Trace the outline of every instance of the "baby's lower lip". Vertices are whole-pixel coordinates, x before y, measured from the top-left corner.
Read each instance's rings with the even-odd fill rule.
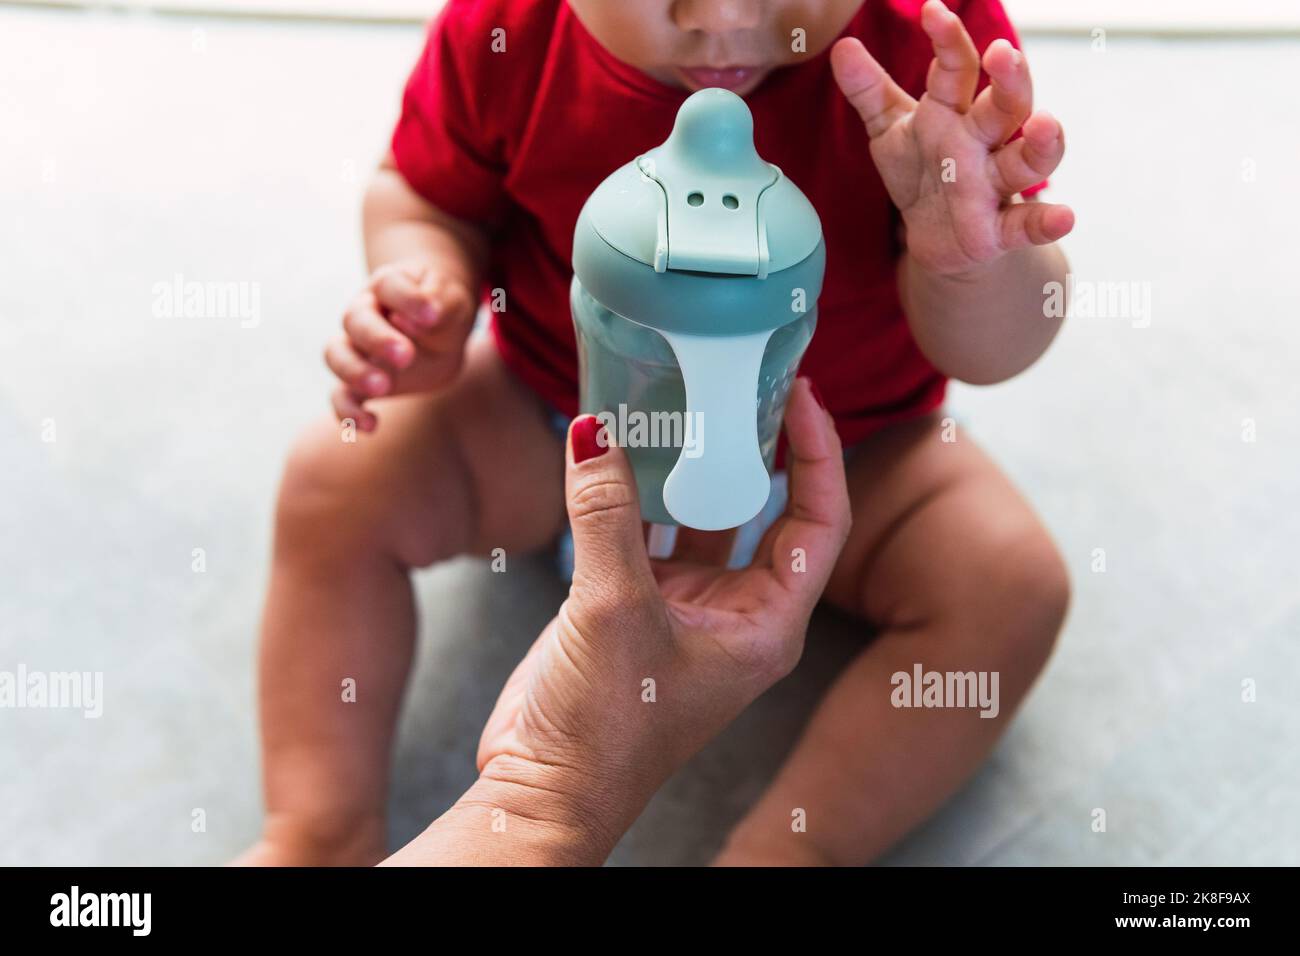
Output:
[[[680,71],[690,84],[698,89],[717,87],[732,90],[742,89],[751,83],[762,71],[759,67],[740,66],[723,68],[694,68],[680,67]]]

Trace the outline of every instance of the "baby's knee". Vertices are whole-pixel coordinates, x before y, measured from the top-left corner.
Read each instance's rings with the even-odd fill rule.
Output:
[[[418,447],[410,441],[408,432],[392,431],[388,436],[358,436],[354,442],[333,420],[321,419],[304,429],[292,446],[281,482],[276,509],[276,553],[310,554],[329,561],[376,557],[409,568],[424,567],[465,552],[476,531],[479,514],[466,470],[450,436],[435,428],[420,431]]]
[[[452,504],[461,500],[459,478],[453,471],[454,455],[436,456],[448,465],[422,473],[413,459],[388,443],[364,435],[354,442],[333,422],[324,418],[308,426],[293,443],[285,467],[276,504],[275,531],[277,554],[329,563],[379,558],[407,567],[423,567],[461,552],[470,529],[471,508]]]
[[[1023,663],[1037,662],[1040,666],[1050,654],[1068,611],[1071,588],[1067,567],[1058,549],[1045,529],[1035,523],[1020,529],[999,547],[997,556],[989,563],[983,576],[984,599],[981,603],[994,622],[1001,625],[990,630],[1003,635],[1002,642],[1007,650]]]
[[[340,430],[327,419],[321,419],[306,427],[295,439],[286,460],[276,501],[275,524],[278,545],[316,547],[346,536],[365,524],[358,519],[358,506],[367,500],[356,480],[357,470],[347,459],[349,449],[342,439]]]

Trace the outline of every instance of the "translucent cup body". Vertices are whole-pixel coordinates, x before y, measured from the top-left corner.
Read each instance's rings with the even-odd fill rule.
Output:
[[[618,426],[614,439],[627,450],[637,480],[642,516],[647,522],[676,524],[663,505],[663,485],[693,433],[686,416],[686,396],[682,374],[671,346],[659,332],[614,313],[590,295],[575,277],[570,293],[578,347],[581,412],[591,414],[607,413]],[[801,359],[816,326],[815,307],[773,331],[765,349],[755,395],[757,434],[764,463],[771,474],[787,398]],[[699,449],[707,455],[707,441]]]

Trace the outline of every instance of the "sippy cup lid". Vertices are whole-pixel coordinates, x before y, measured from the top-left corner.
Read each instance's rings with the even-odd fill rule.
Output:
[[[672,349],[682,376],[688,421],[699,421],[699,444],[692,455],[683,450],[662,488],[663,507],[678,524],[714,531],[739,526],[759,512],[770,495],[770,480],[760,448],[757,425],[757,401],[767,345],[774,331],[816,307],[826,261],[819,217],[802,192],[754,149],[752,115],[742,99],[730,91],[706,88],[685,99],[667,141],[614,171],[588,198],[575,229],[573,260],[576,282],[608,310],[657,331]]]
[[[607,307],[636,321],[663,330],[703,334],[739,334],[777,327],[791,321],[792,289],[814,304],[820,291],[824,261],[820,221],[811,203],[778,167],[761,159],[753,144],[753,118],[744,100],[730,91],[710,87],[684,100],[667,141],[616,170],[592,193],[582,211],[575,231],[574,268],[580,282]]]

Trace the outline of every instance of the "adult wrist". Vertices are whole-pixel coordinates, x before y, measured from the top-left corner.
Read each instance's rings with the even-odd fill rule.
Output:
[[[459,831],[471,836],[471,842],[489,847],[496,862],[505,865],[599,865],[604,861],[632,821],[638,816],[651,795],[628,779],[616,783],[595,772],[576,767],[547,765],[513,755],[499,755],[484,766],[479,778],[445,816]]]

